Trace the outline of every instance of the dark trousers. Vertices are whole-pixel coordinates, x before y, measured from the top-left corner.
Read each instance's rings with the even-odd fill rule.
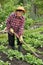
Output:
[[[8,41],[10,46],[15,46],[15,36],[8,33]],[[21,47],[22,44],[17,37],[17,45],[20,45]]]

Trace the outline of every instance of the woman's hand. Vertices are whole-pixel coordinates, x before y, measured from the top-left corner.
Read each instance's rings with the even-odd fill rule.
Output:
[[[14,34],[14,30],[11,28],[10,27],[10,32]]]
[[[23,40],[22,34],[19,39],[20,42],[24,41]]]

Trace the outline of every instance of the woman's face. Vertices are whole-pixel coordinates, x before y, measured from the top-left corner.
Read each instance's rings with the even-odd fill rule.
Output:
[[[19,17],[23,15],[23,11],[16,11],[17,16],[19,16]]]

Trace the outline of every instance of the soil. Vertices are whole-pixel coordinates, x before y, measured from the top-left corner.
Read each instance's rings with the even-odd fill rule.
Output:
[[[38,50],[42,52],[43,51],[43,47],[39,47]]]
[[[8,61],[8,62],[12,64],[10,65],[30,65],[30,64],[26,62],[21,60],[17,60],[16,58],[11,59],[13,60],[8,59],[7,55],[5,53],[1,52],[0,53],[1,58],[0,59],[4,61],[4,62]],[[43,55],[38,54],[42,60],[43,60]],[[24,50],[22,50],[23,54],[26,54],[26,51]],[[43,48],[38,48],[38,50],[43,51]]]
[[[39,54],[38,52],[38,54],[40,58],[40,60],[41,58],[43,62],[43,54]],[[42,52],[43,52],[43,46],[42,48],[38,48],[39,51]]]
[[[4,61],[4,62],[8,61],[8,62],[12,64],[10,65],[30,65],[30,64],[26,62],[21,60],[17,60],[16,58],[11,59],[13,60],[8,59],[7,55],[5,53],[1,52],[0,51],[0,56],[1,58],[0,59]],[[38,53],[36,53],[39,55],[39,59],[40,57],[43,61],[43,55],[42,55]],[[23,48],[22,51],[22,52],[24,55],[28,52],[27,51],[26,52]],[[38,48],[39,51],[43,52],[43,48]]]
[[[19,60],[15,59],[17,58],[13,58],[13,60],[9,60],[7,57],[7,55],[2,52],[0,52],[1,59],[0,57],[0,59],[4,61],[4,62],[8,61],[8,62],[12,64],[10,65],[31,65],[26,62],[21,60]]]

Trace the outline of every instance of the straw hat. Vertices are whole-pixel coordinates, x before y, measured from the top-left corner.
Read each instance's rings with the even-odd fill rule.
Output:
[[[18,10],[22,10],[25,14],[25,10],[23,6],[19,6],[16,10],[17,11]]]

